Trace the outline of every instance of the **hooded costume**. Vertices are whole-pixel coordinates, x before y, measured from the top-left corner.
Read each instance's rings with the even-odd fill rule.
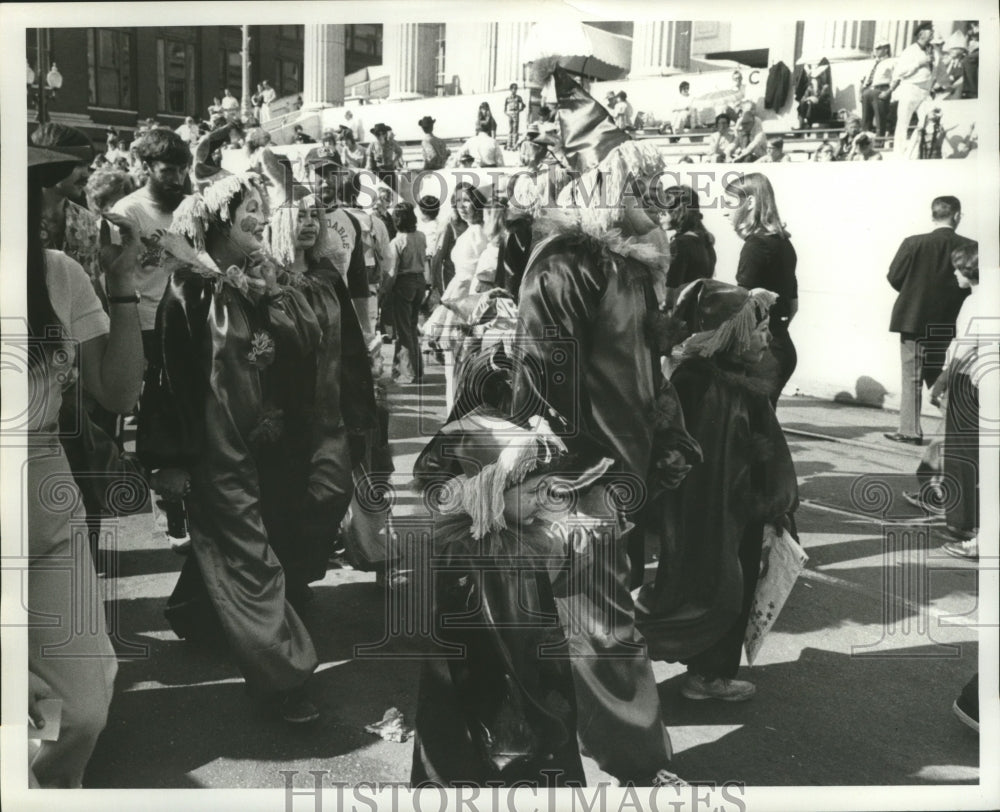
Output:
[[[485,623],[460,641],[468,647],[464,659],[427,661],[421,680],[412,781],[507,780],[509,774],[478,753],[504,753],[510,777],[545,784],[541,770],[560,770],[558,781],[581,780],[577,745],[619,780],[648,785],[672,757],[651,667],[634,625],[625,534],[651,484],[647,480],[657,461],[675,448],[698,454],[687,438],[673,392],[660,373],[657,290],[664,290],[665,266],[657,262],[656,252],[625,236],[611,224],[620,200],[613,198],[611,207],[585,203],[566,215],[548,209],[535,224],[542,241],[534,248],[521,284],[516,333],[509,345],[513,424],[520,427],[544,423],[561,453],[555,467],[572,497],[558,520],[518,511],[514,528],[483,521],[484,510],[469,502],[464,525],[452,524],[446,511],[436,529],[435,542],[450,546],[448,557],[483,555],[493,559],[515,549],[503,570],[471,578],[443,572],[433,586],[437,604],[458,612],[466,604],[484,606]],[[598,182],[608,190],[623,190],[629,176],[650,177],[663,165],[657,151],[635,144],[564,70],[556,67],[553,74],[565,147],[590,193]],[[436,438],[418,461],[417,474],[431,481],[453,477],[471,454],[445,432]],[[496,472],[486,462],[475,490],[493,499],[490,516],[498,513]],[[482,673],[490,676],[477,685],[470,677]],[[495,435],[491,447],[504,448]]]
[[[321,330],[311,309],[298,291],[285,287],[274,298],[251,293],[245,266],[220,269],[205,251],[205,234],[229,220],[229,206],[235,195],[261,188],[257,175],[227,175],[205,189],[202,196],[190,196],[176,209],[171,230],[161,239],[172,273],[157,313],[158,350],[150,360],[141,401],[136,451],[149,468],[179,468],[189,473],[191,488],[185,500],[192,546],[165,612],[173,629],[181,638],[211,638],[223,633],[251,690],[263,696],[301,687],[318,663],[307,629],[286,600],[284,571],[271,549],[262,513],[261,462],[269,446],[283,442],[284,418],[276,398],[274,361],[279,353],[302,359],[316,348]]]
[[[731,348],[744,346],[777,297],[763,288],[750,291],[714,280],[699,280],[684,289],[675,308],[675,317],[686,322],[691,336],[680,346],[683,359],[670,379],[682,404],[686,426],[701,448],[704,460],[694,466],[678,490],[661,500],[661,553],[655,583],[643,587],[639,594],[637,619],[654,659],[688,662],[690,668],[709,678],[734,676],[739,665],[742,642],[758,575],[764,524],[791,513],[797,507],[797,483],[790,453],[768,398],[766,383],[747,375],[746,367],[724,355]]]

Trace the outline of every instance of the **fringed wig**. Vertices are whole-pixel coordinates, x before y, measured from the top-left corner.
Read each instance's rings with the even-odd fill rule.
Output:
[[[701,279],[689,285],[681,291],[672,316],[684,322],[690,335],[680,346],[682,356],[698,356],[707,358],[729,352],[739,352],[749,347],[752,335],[768,315],[770,309],[777,299],[777,294],[761,288],[750,290],[714,280]]]
[[[627,200],[639,201],[648,196],[651,184],[659,182],[659,177],[665,169],[665,163],[661,154],[655,146],[645,142],[627,141],[613,149],[598,166],[584,173],[560,193],[556,206],[572,210],[584,233],[600,238],[621,227],[625,214],[625,204]]]
[[[222,224],[232,224],[233,213],[242,201],[245,194],[251,191],[258,191],[266,204],[267,197],[260,176],[254,173],[242,173],[223,177],[205,188],[201,194],[188,196],[174,211],[170,232],[188,238],[199,251],[205,248],[205,233],[214,226]]]

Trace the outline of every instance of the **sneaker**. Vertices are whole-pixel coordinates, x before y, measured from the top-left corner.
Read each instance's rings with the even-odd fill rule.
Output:
[[[750,700],[754,695],[756,690],[754,685],[747,681],[724,678],[717,678],[713,680],[707,680],[698,674],[688,673],[684,683],[681,688],[681,695],[692,700],[714,699],[737,702]]]
[[[939,490],[935,489],[929,489],[925,496],[923,492],[903,492],[902,495],[907,502],[929,514],[940,515],[945,515],[944,499]]]
[[[320,714],[318,707],[309,699],[303,687],[282,693],[279,700],[281,718],[289,724],[304,724],[315,721],[319,718]]]
[[[659,769],[653,778],[651,784],[652,787],[686,787],[690,785],[674,773],[665,769]]]
[[[978,673],[963,689],[960,695],[953,704],[952,708],[957,718],[969,727],[977,732],[979,731],[978,710]]]
[[[949,542],[942,545],[941,549],[946,553],[954,557],[970,560],[978,560],[978,539],[975,537],[969,540],[958,542]]]

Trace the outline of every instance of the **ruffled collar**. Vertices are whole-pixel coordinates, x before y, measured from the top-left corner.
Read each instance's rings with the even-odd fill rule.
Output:
[[[542,241],[552,237],[575,237],[577,241],[590,244],[595,253],[600,252],[612,260],[608,265],[616,271],[622,267],[622,263],[614,261],[615,257],[627,258],[639,264],[649,275],[660,307],[665,306],[667,289],[666,282],[669,259],[656,245],[633,236],[628,236],[619,228],[602,229],[595,226],[589,227],[570,211],[561,207],[543,208],[533,222],[534,243],[537,247]]]

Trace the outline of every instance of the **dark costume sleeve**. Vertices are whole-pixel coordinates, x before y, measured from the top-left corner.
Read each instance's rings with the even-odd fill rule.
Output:
[[[140,416],[137,432],[137,455],[149,470],[166,467],[188,468],[197,460],[205,441],[204,402],[208,385],[202,363],[204,351],[205,326],[213,293],[211,282],[200,277],[179,272],[172,277],[158,308],[156,319],[156,333],[159,345],[147,368],[140,404]]]
[[[366,431],[375,427],[376,407],[370,357],[356,313],[353,307],[348,288],[338,276],[333,282],[341,307],[341,331],[342,373],[340,403],[342,416],[346,427],[353,432]]]
[[[282,294],[274,299],[266,299],[266,305],[269,325],[275,335],[275,340],[286,350],[301,356],[305,356],[319,345],[322,333],[319,321],[302,292],[291,286],[282,286]]]
[[[364,250],[361,227],[356,217],[349,213],[345,212],[353,226],[355,238],[348,265],[345,282],[352,296],[362,298],[368,295],[370,291],[366,265],[365,266]]]
[[[529,257],[532,244],[531,222],[526,218],[519,218],[512,221],[508,226],[509,232],[502,254],[502,260],[504,265],[506,287],[516,302],[519,297],[520,287]]]
[[[526,272],[522,283],[518,312],[517,369],[514,390],[514,413],[517,419],[539,414],[546,418],[555,433],[562,436],[568,447],[586,459],[592,456],[615,456],[592,436],[584,416],[590,413],[588,394],[583,378],[583,369],[591,352],[591,323],[607,285],[607,277],[600,258],[585,253],[586,246],[569,243],[563,250],[553,249],[543,250]]]

